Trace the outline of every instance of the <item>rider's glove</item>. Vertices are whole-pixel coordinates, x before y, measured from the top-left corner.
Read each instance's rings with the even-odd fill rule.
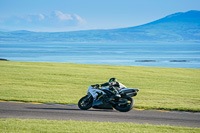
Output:
[[[99,84],[96,84],[96,88],[99,88]]]
[[[100,84],[96,84],[94,88],[97,89],[98,89],[102,86]]]

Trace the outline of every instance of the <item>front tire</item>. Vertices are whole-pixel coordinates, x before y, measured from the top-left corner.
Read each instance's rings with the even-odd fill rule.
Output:
[[[115,108],[115,109],[121,112],[126,112],[130,111],[133,107],[135,103],[134,104],[134,99],[130,97],[125,97],[127,98],[122,98],[119,100],[119,103],[112,106]],[[126,101],[126,103],[122,102],[124,103],[120,103],[120,100],[122,101]]]
[[[87,95],[83,97],[79,100],[78,105],[78,107],[82,110],[87,110],[92,107],[93,102],[93,98],[90,94],[90,96]]]

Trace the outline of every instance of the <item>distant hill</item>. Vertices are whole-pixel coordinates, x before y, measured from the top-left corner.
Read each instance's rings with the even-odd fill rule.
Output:
[[[19,31],[8,32],[2,31],[0,33],[0,42],[121,42],[125,43],[144,42],[195,42],[200,43],[200,11],[192,10],[184,13],[182,12],[173,14],[152,22],[143,25],[132,27],[115,29],[105,30],[85,30],[81,31],[63,32],[39,32],[23,31],[25,30]]]

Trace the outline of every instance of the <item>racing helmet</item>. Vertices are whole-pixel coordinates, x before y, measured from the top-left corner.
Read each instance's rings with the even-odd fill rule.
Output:
[[[111,78],[110,77],[109,82],[117,82],[117,79],[115,78]]]

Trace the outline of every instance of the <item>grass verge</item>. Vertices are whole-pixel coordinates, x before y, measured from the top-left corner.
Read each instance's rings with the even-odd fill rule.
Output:
[[[93,133],[93,132],[97,133],[118,132],[123,133],[127,133],[131,132],[131,133],[135,132],[140,133],[164,133],[168,132],[173,133],[198,133],[200,132],[200,128],[179,127],[174,126],[158,125],[143,124],[127,123],[121,123],[101,122],[96,122],[76,121],[71,121],[73,120],[67,121],[48,120],[28,119],[0,119],[0,131],[1,133],[10,132],[19,132],[21,133],[26,132],[33,133],[44,132],[42,133],[49,132],[47,133],[56,132],[64,132],[75,133],[73,132],[82,133]]]
[[[119,81],[131,88],[138,88],[141,90],[135,98],[135,107],[142,109],[156,109],[169,110],[192,111],[200,111],[200,69],[167,68],[151,67],[120,66],[106,65],[91,65],[83,64],[61,63],[52,63],[30,62],[26,62],[0,61],[0,100],[20,101],[31,102],[53,103],[72,104],[76,104],[80,98],[86,94],[88,86],[92,84],[107,82],[109,78],[114,77],[118,78]]]

